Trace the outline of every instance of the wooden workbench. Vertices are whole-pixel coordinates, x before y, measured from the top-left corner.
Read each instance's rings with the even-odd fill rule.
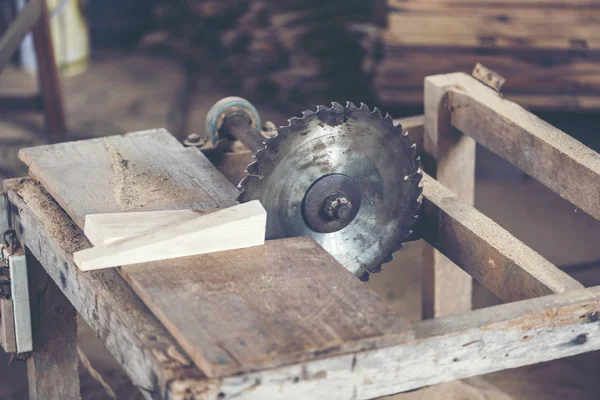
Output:
[[[82,316],[147,398],[190,399],[368,399],[457,379],[535,363],[600,349],[600,288],[585,288],[430,177],[424,177],[424,238],[508,304],[428,320],[409,325],[311,240],[300,238],[269,243],[262,248],[92,272],[79,272],[73,263],[72,252],[90,246],[82,231],[85,214],[102,212],[183,208],[214,208],[232,205],[237,191],[196,149],[186,149],[162,129],[120,136],[27,149],[20,156],[29,165],[31,178],[7,181],[13,226],[33,257],[39,261],[56,286]],[[436,141],[450,147],[454,143],[443,136],[452,132],[442,124],[458,124],[465,134],[475,135],[502,154],[506,150],[487,140],[480,126],[467,126],[461,115],[467,110],[452,110],[452,100],[479,110],[479,117],[494,122],[493,116],[506,111],[510,104],[468,76],[459,74],[429,79],[428,85],[439,88],[427,118],[437,118],[441,106],[452,111],[449,119],[438,118]],[[574,162],[572,150],[580,145],[529,117],[525,122],[533,127],[521,134],[517,127],[524,124],[503,116],[512,123],[514,135],[531,134],[531,152],[547,151],[540,139],[549,133],[556,151],[546,158],[565,159],[566,174],[583,167],[591,183],[598,179],[599,155],[590,153]],[[30,362],[39,393],[52,393],[60,367],[37,377],[35,365],[63,365],[76,361],[72,346],[59,343],[53,347],[36,347]],[[593,216],[597,210],[597,192],[559,187],[562,195]],[[552,170],[528,170],[528,163],[521,166],[542,181]],[[52,330],[54,338],[69,326]],[[60,300],[58,295],[48,299],[48,304]],[[478,106],[484,97],[489,109]],[[549,187],[557,180],[546,180]]]

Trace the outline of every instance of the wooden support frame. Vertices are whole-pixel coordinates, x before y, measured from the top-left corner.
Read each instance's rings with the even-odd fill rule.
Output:
[[[71,253],[87,245],[83,234],[41,184],[29,179],[14,181],[8,193],[13,221],[20,238],[40,261],[50,276],[101,339],[148,398],[190,399],[261,399],[268,398],[303,399],[368,399],[495,371],[532,364],[600,349],[600,287],[585,288],[473,208],[468,197],[462,196],[425,174],[422,212],[423,238],[466,272],[508,303],[499,306],[440,317],[414,323],[412,337],[389,337],[384,341],[374,340],[371,347],[340,353],[306,355],[301,360],[256,371],[211,378],[203,373],[116,271],[77,272]],[[437,112],[441,110],[448,141],[472,145],[469,136],[510,160],[519,165],[529,166],[500,145],[506,143],[492,137],[511,128],[515,137],[527,135],[531,157],[547,157],[541,162],[562,166],[571,174],[581,166],[585,182],[596,185],[580,193],[571,186],[557,186],[556,191],[594,217],[600,212],[593,198],[598,186],[600,156],[561,132],[541,123],[523,110],[526,122],[510,118],[501,111],[515,106],[464,73],[430,78],[444,85],[436,93],[439,103],[429,116],[438,120]],[[456,158],[463,150],[460,146],[443,153],[430,152],[440,147],[425,145],[431,159],[446,153],[445,165],[437,160],[437,167],[444,165],[446,174],[464,160]],[[529,174],[553,188],[548,175],[550,167],[531,166]],[[462,108],[477,110],[469,124],[462,115]],[[429,125],[425,123],[423,141],[431,143]],[[421,130],[417,124],[408,130],[417,139]],[[469,188],[471,177],[452,185]],[[580,158],[571,148],[586,152]],[[533,122],[543,129],[530,128]],[[226,188],[206,189],[217,192]]]

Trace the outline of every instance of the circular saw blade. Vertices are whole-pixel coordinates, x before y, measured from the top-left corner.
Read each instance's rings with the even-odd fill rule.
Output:
[[[384,117],[376,107],[372,112],[364,103],[359,108],[349,102],[345,108],[336,102],[330,107],[319,106],[316,111],[305,111],[302,118],[291,118],[288,126],[279,128],[277,136],[267,140],[263,149],[255,153],[255,162],[247,167],[248,175],[240,183],[239,203],[258,199],[267,211],[267,239],[310,236],[350,271],[365,281],[371,273],[379,272],[382,264],[391,261],[392,255],[411,232],[421,200],[421,176],[420,161],[416,156],[416,148],[402,132],[402,126],[395,126],[389,114]],[[351,222],[334,232],[317,232],[304,215],[304,201],[313,184],[330,175],[346,177],[359,189],[358,211],[353,213]]]

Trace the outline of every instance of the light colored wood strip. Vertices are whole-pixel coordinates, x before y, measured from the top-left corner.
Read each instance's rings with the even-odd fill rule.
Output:
[[[575,139],[530,113],[518,105],[503,99],[494,91],[466,74],[451,74],[446,76],[454,82],[455,87],[449,90],[449,105],[452,125],[490,150],[508,161],[593,217],[600,220],[600,155]]]
[[[94,246],[102,246],[130,237],[140,235],[171,224],[188,220],[198,216],[212,212],[215,210],[168,210],[166,211],[155,211],[137,212],[94,214],[85,216],[85,223],[84,232],[86,236]]]
[[[435,165],[428,167],[434,174],[437,180],[455,193],[468,204],[472,204],[474,197],[475,163],[475,141],[471,138],[455,132],[450,124],[450,115],[447,105],[447,90],[454,84],[449,76],[439,75],[425,79],[425,116],[424,125],[425,129],[424,144],[424,151],[435,159]],[[430,318],[471,310],[472,282],[471,277],[458,268],[449,260],[435,249],[425,247],[423,261],[423,317]]]
[[[125,238],[109,244],[79,251],[74,253],[73,258],[80,270],[85,271],[171,259],[215,252],[245,248],[264,244],[266,225],[266,212],[258,200],[201,215],[196,215],[190,219],[175,222],[144,233],[131,235],[127,233]]]
[[[455,194],[426,174],[423,178],[423,237],[432,245],[505,302],[510,302],[581,289],[582,285],[514,237],[507,231],[472,207],[457,198]]]
[[[308,398],[322,400],[369,399],[496,371],[538,363],[600,349],[600,330],[597,322],[590,321],[589,314],[600,309],[600,287],[586,289],[493,307],[416,323],[417,339],[409,343],[282,368],[225,379],[219,390],[225,397],[234,396],[236,400],[282,399],[299,400]]]

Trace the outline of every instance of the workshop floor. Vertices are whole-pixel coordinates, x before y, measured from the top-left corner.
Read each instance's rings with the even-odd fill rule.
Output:
[[[196,130],[202,132],[204,116],[212,104],[222,97],[232,94],[223,89],[214,69],[207,65],[206,71],[192,83],[176,63],[152,56],[114,53],[106,53],[95,59],[89,71],[63,81],[68,119],[69,139],[79,139],[166,126],[179,139]],[[600,224],[530,179],[526,178],[488,152],[479,151],[476,205],[479,209],[557,265],[564,266],[587,286],[600,284],[600,268],[580,268],[581,263],[600,267],[600,248],[597,244],[600,233]],[[393,397],[399,400],[483,400],[509,400],[600,399],[598,352],[585,355],[487,375],[424,389]],[[420,313],[420,279],[419,260],[423,243],[412,243],[399,253],[395,261],[368,284],[379,293],[396,309],[411,320],[418,320]],[[43,119],[37,113],[5,114],[0,110],[0,179],[25,175],[28,171],[17,161],[18,148],[45,143],[42,133]],[[79,341],[82,348],[96,368],[123,400],[142,398],[87,326],[81,321]],[[8,367],[8,358],[0,353],[0,399],[23,399],[27,390],[27,377],[24,363],[17,361]],[[574,128],[578,138],[596,149],[600,150],[600,136],[590,135],[599,120],[588,115],[577,119],[577,126],[566,117],[557,117],[555,123],[570,134]],[[0,75],[0,95],[34,93],[37,87],[33,78],[24,73],[9,69]],[[107,398],[102,388],[82,369],[82,396],[83,400]],[[294,115],[284,116],[271,106],[258,103],[257,107],[265,117],[280,125]],[[479,307],[495,303],[495,298],[478,286],[473,301]],[[186,120],[179,111],[189,106]]]

